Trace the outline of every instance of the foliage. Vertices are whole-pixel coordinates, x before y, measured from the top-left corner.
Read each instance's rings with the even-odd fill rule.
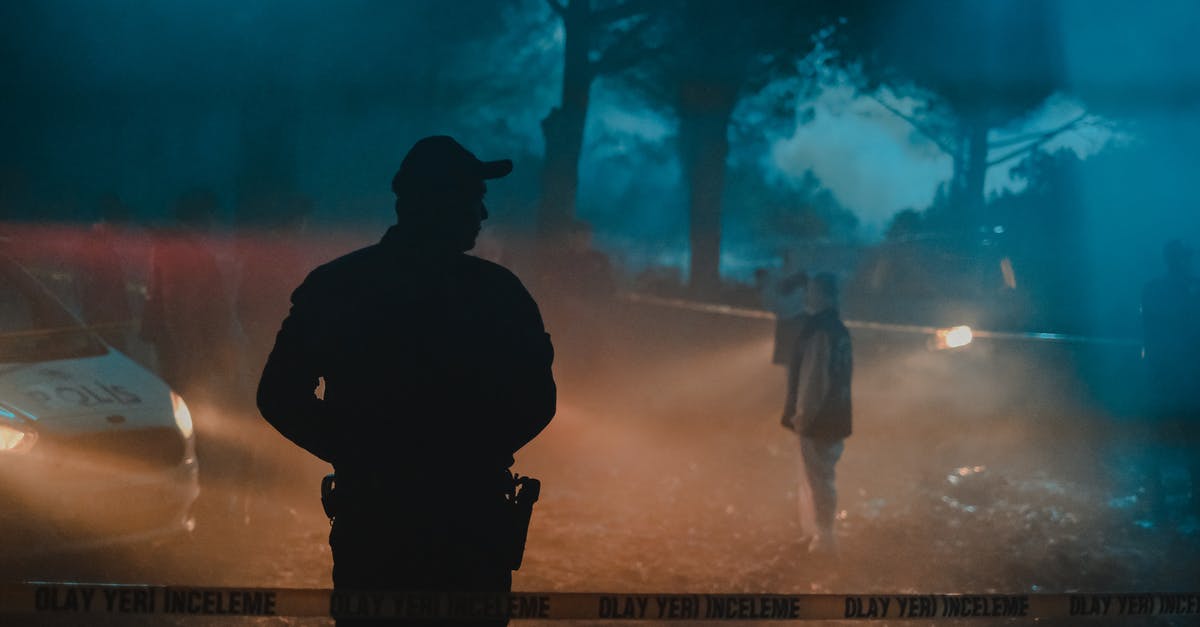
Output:
[[[949,2],[942,0],[859,0],[843,3],[845,18],[829,41],[841,65],[856,68],[863,87],[870,91],[882,86],[932,97],[925,114],[957,116],[981,116],[988,126],[997,126],[1033,109],[1064,83],[1059,27],[1054,3],[1001,0],[979,0],[972,2]]]
[[[766,242],[777,240],[789,241],[825,239],[847,239],[858,225],[857,217],[840,204],[832,192],[823,187],[819,179],[809,170],[800,181],[792,182],[764,177],[761,168],[738,165],[731,168],[728,177],[726,204],[728,210],[747,222],[756,240]]]

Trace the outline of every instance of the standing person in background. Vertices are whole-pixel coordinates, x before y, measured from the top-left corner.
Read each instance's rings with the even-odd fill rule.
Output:
[[[1156,446],[1183,445],[1190,473],[1191,508],[1200,516],[1200,360],[1200,280],[1194,275],[1192,266],[1193,250],[1182,241],[1173,239],[1165,245],[1163,252],[1167,273],[1147,283],[1142,292],[1142,313],[1144,328],[1144,356],[1148,379],[1148,407],[1156,434],[1151,443]],[[1166,497],[1163,482],[1160,451],[1151,451],[1150,504],[1154,515],[1160,522],[1166,519]]]
[[[836,541],[833,529],[837,510],[837,495],[835,483],[835,467],[844,450],[844,440],[852,433],[851,400],[852,348],[849,333],[839,317],[837,280],[831,273],[818,273],[808,282],[806,308],[809,314],[793,346],[794,350],[788,366],[788,394],[781,423],[798,436],[801,452],[800,487],[801,527],[811,553],[831,555],[836,553]]]
[[[175,208],[176,227],[159,235],[152,248],[149,286],[142,322],[142,338],[156,346],[159,373],[187,398],[194,396],[228,395],[231,391],[236,367],[232,305],[214,253],[209,246],[208,238],[218,206],[216,196],[208,190],[194,190],[180,196]]]

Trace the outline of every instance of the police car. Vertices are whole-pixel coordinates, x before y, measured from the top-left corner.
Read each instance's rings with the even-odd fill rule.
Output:
[[[124,355],[108,347],[20,266],[0,257],[0,533],[5,540],[4,554],[39,553],[140,541],[193,529],[192,507],[199,493],[193,424],[187,405],[166,383]]]

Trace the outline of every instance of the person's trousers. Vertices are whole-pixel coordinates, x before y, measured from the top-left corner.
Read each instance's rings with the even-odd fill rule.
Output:
[[[394,591],[502,594],[511,591],[511,571],[500,547],[501,537],[487,519],[466,519],[457,516],[427,518],[406,516],[391,517],[344,514],[336,519],[330,535],[330,543],[333,555],[333,577],[335,591]],[[445,622],[363,620],[339,616],[337,627],[365,625],[445,625]],[[507,625],[507,620],[453,622],[457,625],[496,627]]]
[[[844,440],[817,439],[800,436],[802,473],[800,491],[801,495],[802,521],[806,518],[816,527],[805,531],[831,537],[837,510],[837,498],[835,468],[844,450]]]

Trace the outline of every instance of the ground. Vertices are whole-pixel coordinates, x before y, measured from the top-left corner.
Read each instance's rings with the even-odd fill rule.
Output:
[[[1186,591],[1200,590],[1200,534],[1188,505],[1182,453],[1158,442],[1129,418],[1113,417],[1087,399],[1086,385],[1069,385],[1072,358],[1037,348],[981,345],[957,354],[930,352],[919,345],[856,334],[855,432],[838,467],[840,556],[834,561],[809,557],[798,539],[796,499],[798,444],[780,424],[784,372],[770,362],[771,327],[765,322],[630,306],[597,313],[591,327],[603,331],[582,336],[558,331],[560,412],[548,430],[518,455],[515,470],[543,480],[524,564],[515,577],[514,589],[528,591],[852,593]],[[190,540],[24,562],[17,578],[292,587],[329,587],[328,528],[316,501],[317,484],[327,468],[275,440],[260,447],[249,518],[222,487],[210,489],[197,533]],[[1145,505],[1146,459],[1161,460],[1168,481],[1168,517],[1155,520]],[[221,431],[250,429],[258,443],[274,438],[249,416],[225,417]],[[274,619],[245,624],[325,624]],[[1137,624],[1189,624],[1164,620]]]

